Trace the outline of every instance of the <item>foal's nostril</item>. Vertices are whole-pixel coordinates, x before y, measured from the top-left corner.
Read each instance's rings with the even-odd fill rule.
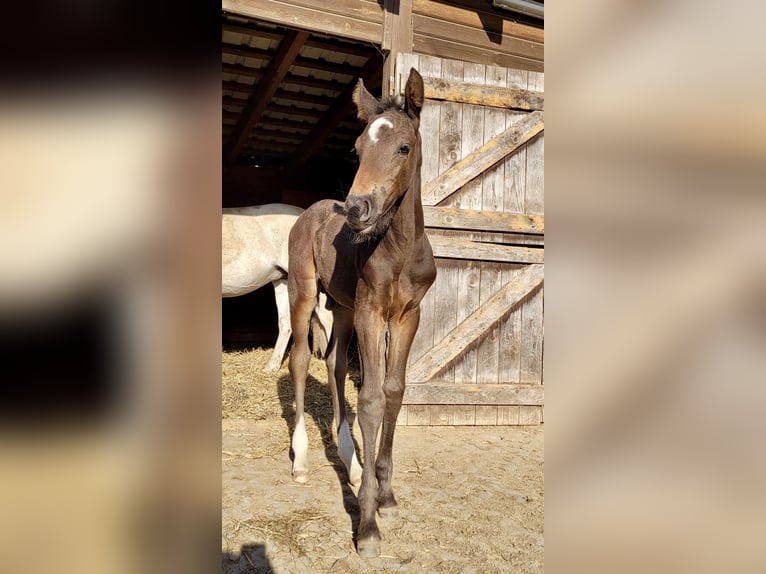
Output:
[[[360,208],[359,217],[360,221],[364,222],[368,221],[371,215],[371,203],[368,199],[364,198],[359,198],[361,199],[360,204]]]
[[[357,220],[361,223],[365,223],[370,219],[372,210],[370,200],[364,197],[352,196],[347,199],[347,214],[352,218]]]

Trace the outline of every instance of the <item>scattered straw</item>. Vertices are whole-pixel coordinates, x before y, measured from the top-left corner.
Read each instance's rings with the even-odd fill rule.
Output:
[[[294,420],[294,391],[285,360],[280,370],[272,374],[262,371],[271,355],[272,349],[254,349],[246,352],[222,352],[222,419],[244,418],[257,421],[283,419],[290,429]],[[311,446],[316,447],[333,442],[333,411],[331,394],[327,384],[327,373],[324,361],[311,357],[305,392],[305,409],[307,414],[308,430]],[[358,371],[355,367],[355,361],[351,361],[349,373],[346,379],[345,394],[350,421],[353,422],[357,397],[354,380],[358,380]],[[356,358],[352,352],[349,359]]]

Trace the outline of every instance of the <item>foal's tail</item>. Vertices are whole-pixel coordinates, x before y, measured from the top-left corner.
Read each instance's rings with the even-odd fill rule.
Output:
[[[320,359],[324,359],[328,344],[328,338],[315,311],[313,312],[311,318],[312,350],[314,356]]]
[[[312,337],[312,351],[315,357],[322,359],[326,357],[326,353],[332,328],[332,313],[328,307],[328,299],[324,292],[319,289],[317,304],[312,313],[310,322]]]

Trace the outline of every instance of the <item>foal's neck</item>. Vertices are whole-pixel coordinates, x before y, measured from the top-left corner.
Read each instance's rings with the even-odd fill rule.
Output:
[[[420,242],[424,233],[424,220],[421,195],[420,165],[410,180],[408,188],[403,195],[398,209],[393,218],[389,231],[386,235],[392,239],[401,248],[407,245],[414,245]]]

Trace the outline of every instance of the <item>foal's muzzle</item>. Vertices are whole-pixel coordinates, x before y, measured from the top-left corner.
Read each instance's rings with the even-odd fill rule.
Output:
[[[344,208],[344,210],[349,227],[356,231],[362,231],[369,227],[374,223],[373,218],[373,205],[370,197],[354,195],[347,197]]]

